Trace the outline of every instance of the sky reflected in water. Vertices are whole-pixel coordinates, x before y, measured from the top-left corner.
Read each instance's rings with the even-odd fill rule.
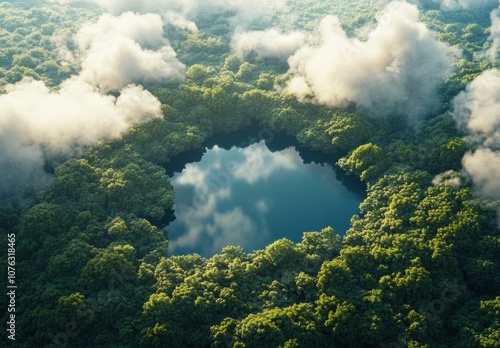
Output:
[[[175,173],[171,181],[176,193],[174,208],[176,219],[166,227],[170,241],[169,253],[175,255],[195,253],[208,257],[220,252],[222,248],[228,245],[240,245],[247,252],[263,248],[275,240],[285,237],[299,243],[304,231],[318,231],[327,226],[332,226],[339,234],[344,234],[349,225],[351,216],[358,213],[358,207],[362,198],[357,194],[348,191],[336,177],[334,169],[328,164],[304,163],[299,154],[293,146],[280,151],[272,152],[268,149],[264,141],[243,148],[232,147],[229,151],[215,146],[204,154],[200,162],[187,164],[182,173]]]

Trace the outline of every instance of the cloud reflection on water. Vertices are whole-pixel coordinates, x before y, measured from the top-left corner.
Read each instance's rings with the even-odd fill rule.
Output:
[[[325,210],[324,199],[335,200],[334,194],[344,195],[348,191],[335,179],[335,174],[331,166],[312,163],[305,165],[298,152],[292,147],[271,153],[263,141],[244,148],[234,148],[225,150],[216,146],[206,152],[200,162],[187,164],[183,172],[175,174],[172,180],[176,193],[174,209],[176,220],[168,226],[171,254],[183,254],[196,252],[204,256],[210,256],[221,251],[226,245],[240,245],[248,252],[264,247],[275,239],[286,236],[291,239],[290,230],[304,223],[304,214],[310,220],[336,215],[334,211]],[[302,231],[295,231],[295,235],[302,235]],[[359,202],[354,198],[355,208]]]
[[[260,180],[266,179],[277,171],[281,169],[290,171],[299,169],[303,162],[295,149],[291,147],[278,152],[272,153],[268,150],[263,141],[261,142],[242,149],[238,149],[244,157],[244,161],[234,168],[233,175],[238,179],[243,179],[251,185]]]

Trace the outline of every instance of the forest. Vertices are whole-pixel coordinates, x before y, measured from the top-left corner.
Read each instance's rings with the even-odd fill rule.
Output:
[[[1,347],[384,347],[391,348],[500,347],[500,2],[496,0],[334,0],[174,1],[78,0],[0,1],[0,215],[2,278],[5,294],[0,297],[3,325]],[[261,250],[246,253],[240,245],[228,246],[208,259],[197,254],[170,256],[169,235],[162,222],[173,212],[175,193],[168,174],[173,159],[224,133],[232,133],[254,125],[266,132],[292,136],[306,148],[329,156],[344,172],[366,184],[367,194],[345,232],[326,226],[318,231],[305,231],[299,244],[283,237]]]

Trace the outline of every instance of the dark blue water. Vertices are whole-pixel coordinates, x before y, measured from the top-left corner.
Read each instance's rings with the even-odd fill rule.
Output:
[[[176,255],[195,253],[208,257],[220,252],[223,247],[230,245],[240,245],[247,253],[263,248],[278,239],[285,237],[295,242],[300,242],[304,231],[318,231],[330,225],[338,234],[344,234],[349,227],[352,215],[357,214],[362,195],[347,189],[330,164],[310,162],[306,164],[294,146],[271,152],[263,140],[243,148],[239,147],[223,148],[217,145],[205,150],[200,161],[187,164],[181,172],[175,172],[171,180],[176,193],[174,209],[176,219],[166,227],[170,241],[169,254]]]

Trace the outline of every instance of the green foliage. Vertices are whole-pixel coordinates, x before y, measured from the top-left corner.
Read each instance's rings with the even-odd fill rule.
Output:
[[[238,79],[244,82],[252,82],[256,77],[257,71],[256,66],[247,62],[244,62],[239,68],[239,69],[235,76]]]
[[[14,209],[10,207],[4,205],[0,205],[0,229],[9,231],[13,229],[18,223],[19,219],[18,212]]]
[[[199,64],[194,64],[187,70],[185,75],[187,79],[188,79],[199,85],[200,85],[208,78],[214,74],[214,70],[210,68],[205,67]]]
[[[274,86],[274,82],[271,75],[268,73],[261,73],[258,78],[255,84],[257,88],[264,90],[272,90]]]
[[[500,309],[500,297],[496,297],[495,299],[487,301],[481,301],[480,308],[482,312],[486,314],[491,321],[492,324],[482,332],[475,335],[476,339],[481,347],[493,347],[497,345],[500,340],[500,315],[499,317]]]
[[[384,158],[385,157],[382,149],[376,145],[371,143],[360,146],[347,158],[343,158],[338,162],[339,166],[348,172],[353,173],[360,177],[361,180],[368,181],[377,178],[384,170],[385,163]]]
[[[331,114],[328,114],[324,117],[319,117],[307,127],[303,128],[297,136],[298,140],[303,144],[315,150],[327,152],[335,152],[348,150],[360,145],[370,138],[370,130],[373,126],[372,122],[364,115],[356,112],[349,112],[337,110]]]
[[[172,188],[167,178],[163,169],[155,166],[149,165],[141,167],[134,163],[130,163],[126,167],[118,169],[110,168],[103,173],[101,178],[99,187],[104,193],[105,205],[114,211],[128,211],[136,215],[141,216],[150,217],[154,219],[161,219],[165,212],[165,208],[173,205]]]
[[[135,260],[134,255],[135,250],[129,245],[122,246],[120,245],[112,248],[112,250],[107,250],[93,258],[83,267],[81,279],[83,285],[92,289],[99,289],[112,288],[116,287],[119,282],[134,280],[136,275],[136,271],[133,262]]]
[[[50,346],[56,334],[77,325],[78,334],[69,337],[68,347],[353,347],[495,347],[499,345],[500,235],[491,210],[474,196],[467,180],[460,174],[462,157],[470,146],[457,131],[448,104],[476,76],[493,65],[480,52],[488,47],[489,14],[481,11],[439,11],[433,1],[422,1],[421,20],[438,33],[436,37],[465,52],[439,92],[444,104],[443,115],[433,115],[417,129],[409,129],[403,117],[372,119],[351,107],[333,109],[297,101],[295,97],[273,89],[286,83],[288,66],[270,59],[242,58],[230,53],[230,13],[196,19],[200,31],[191,33],[169,27],[167,34],[181,61],[188,66],[184,83],[163,83],[151,92],[162,102],[163,117],[133,127],[122,139],[99,144],[56,167],[50,186],[38,194],[34,203],[20,210],[0,205],[0,232],[17,234],[20,275],[20,347]],[[166,172],[172,158],[188,150],[199,148],[207,138],[254,124],[291,135],[309,149],[337,155],[339,167],[366,182],[369,190],[345,237],[338,235],[331,228],[305,233],[299,244],[284,238],[248,255],[239,246],[229,246],[208,260],[197,255],[167,257],[168,239],[158,223],[173,205],[174,192]],[[1,2],[0,7],[0,84],[15,83],[28,75],[54,88],[79,68],[61,63],[51,37],[73,33],[85,21],[97,19],[97,11],[84,6],[77,8]],[[374,18],[380,4],[369,1],[290,1],[287,8],[277,12],[274,19],[286,30],[313,29],[326,13],[337,15],[349,35]],[[432,184],[433,176],[447,171],[450,179]]]
[[[65,220],[65,213],[63,207],[57,205],[45,203],[41,203],[34,206],[24,213],[20,222],[20,232],[28,239],[37,242],[42,242],[47,236],[57,237],[64,232],[67,226],[67,222]]]
[[[93,10],[81,8],[77,9],[69,7],[58,7],[55,11],[45,4],[33,3],[25,9],[18,7],[16,3],[2,2],[0,6],[0,30],[1,34],[0,45],[0,67],[6,69],[2,84],[19,82],[24,77],[32,77],[38,80],[42,80],[49,86],[56,86],[75,71],[75,67],[65,66],[58,61],[58,51],[52,37],[58,34],[58,27],[64,22],[66,32],[69,33],[77,29],[83,23],[95,17],[98,13]]]
[[[229,55],[225,60],[222,69],[225,70],[232,72],[236,74],[238,71],[242,62],[238,56],[234,55]]]
[[[185,39],[176,50],[180,60],[189,65],[191,65],[202,62],[210,64],[218,63],[220,61],[221,55],[226,55],[229,51],[229,44],[218,37],[215,37],[200,31],[199,31],[185,35]]]

